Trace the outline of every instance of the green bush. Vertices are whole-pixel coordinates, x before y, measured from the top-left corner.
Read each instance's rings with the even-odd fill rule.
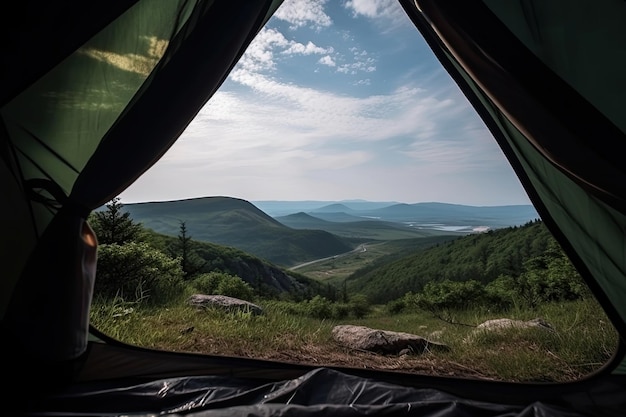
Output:
[[[488,310],[494,312],[508,310],[518,303],[518,296],[516,288],[516,282],[514,278],[505,275],[501,275],[493,281],[485,286],[486,300]]]
[[[333,317],[333,309],[332,302],[326,298],[319,295],[317,295],[310,300],[304,302],[306,315],[313,318],[322,319],[329,319]]]
[[[371,312],[371,306],[369,301],[366,295],[362,294],[355,294],[350,298],[349,303],[350,308],[351,312],[355,318],[363,318]]]
[[[404,296],[401,298],[391,301],[386,304],[385,308],[388,313],[392,315],[396,315],[401,313],[405,311],[407,307],[407,301]]]
[[[94,291],[96,295],[109,299],[114,299],[118,297],[126,301],[148,301],[154,304],[161,304],[181,295],[184,289],[183,280],[183,273],[178,259],[174,259],[145,243],[137,242],[130,242],[123,244],[106,244],[98,246],[98,256],[97,271]]]
[[[331,314],[332,318],[337,319],[343,319],[349,316],[351,311],[351,307],[349,304],[343,303],[332,303],[332,310]]]
[[[192,287],[198,292],[209,295],[224,295],[248,301],[253,301],[254,297],[254,291],[250,285],[239,277],[225,273],[219,272],[211,272],[209,273],[203,274],[192,280]]]
[[[419,307],[427,311],[450,310],[461,310],[485,304],[486,298],[486,293],[484,287],[480,282],[473,280],[464,281],[460,282],[456,281],[445,280],[440,282],[429,282],[425,286],[417,301]]]
[[[220,282],[221,282],[223,273],[216,272],[212,272],[199,275],[191,281],[191,285],[196,292],[209,295],[215,293]]]
[[[254,292],[251,286],[240,278],[239,277],[231,275],[226,277],[219,283],[215,293],[218,294],[233,297],[244,300],[248,301],[252,301],[254,298]]]

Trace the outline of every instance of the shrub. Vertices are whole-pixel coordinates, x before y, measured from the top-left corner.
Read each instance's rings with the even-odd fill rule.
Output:
[[[215,292],[224,274],[217,272],[210,272],[198,276],[191,281],[191,285],[197,292],[209,295]]]
[[[251,286],[239,277],[225,273],[219,272],[212,272],[203,274],[192,280],[192,287],[198,292],[209,295],[218,294],[232,297],[248,301],[252,301],[254,298],[254,292]]]
[[[306,315],[313,318],[322,319],[329,319],[333,317],[333,313],[332,304],[328,299],[319,295],[317,295],[310,300],[304,302],[306,307],[305,308]]]
[[[392,315],[400,314],[401,313],[405,310],[407,306],[407,302],[405,298],[403,298],[405,297],[390,301],[385,307],[387,312]]]
[[[349,304],[343,303],[333,303],[332,306],[332,313],[331,311],[332,318],[337,319],[343,319],[349,316],[351,311],[351,307]]]
[[[355,318],[362,318],[369,314],[371,310],[371,306],[369,301],[366,295],[362,294],[356,294],[350,298],[349,303],[350,308],[351,312]]]
[[[422,292],[418,298],[418,306],[423,309],[430,311],[445,310],[462,310],[472,306],[484,305],[486,298],[485,290],[482,284],[475,280],[471,280],[459,282],[455,281],[445,280],[440,282],[430,282],[425,285]]]
[[[216,290],[214,294],[218,294],[233,297],[244,300],[248,301],[252,301],[254,298],[254,292],[251,286],[239,277],[230,275],[227,275],[220,281]]]
[[[490,311],[506,311],[515,305],[518,301],[518,297],[516,289],[516,283],[515,279],[509,276],[502,275],[485,286],[486,300],[487,306]]]
[[[98,258],[95,288],[95,294],[108,299],[120,298],[127,301],[146,300],[155,304],[164,303],[181,294],[184,288],[183,284],[183,274],[179,260],[170,257],[146,243],[130,242],[121,245],[115,244],[108,244],[100,245],[98,249]]]

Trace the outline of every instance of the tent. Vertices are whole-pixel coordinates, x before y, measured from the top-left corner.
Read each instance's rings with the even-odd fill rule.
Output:
[[[89,213],[121,193],[162,156],[218,88],[256,34],[279,7],[281,0],[69,0],[62,2],[4,2],[1,17],[3,59],[0,98],[0,173],[2,185],[1,287],[4,381],[2,408],[5,415],[159,415],[226,416],[251,415],[580,416],[623,416],[626,403],[626,172],[623,150],[626,118],[623,108],[626,91],[626,3],[616,0],[400,0],[402,7],[491,131],[542,218],[605,309],[621,337],[614,359],[591,377],[573,383],[523,384],[336,368],[320,368],[267,361],[154,351],[125,345],[103,337],[88,325],[98,242],[86,220]]]

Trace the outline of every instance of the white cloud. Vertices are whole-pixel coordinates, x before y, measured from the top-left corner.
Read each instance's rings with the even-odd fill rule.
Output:
[[[281,52],[284,54],[298,54],[302,55],[321,54],[333,53],[333,47],[325,48],[319,47],[312,42],[310,40],[306,45],[296,42],[290,42],[289,47]]]
[[[455,141],[445,140],[449,126],[464,120],[460,100],[431,98],[423,89],[407,86],[388,94],[356,98],[277,82],[261,75],[242,71],[233,75],[233,79],[251,88],[255,94],[240,95],[223,91],[218,92],[196,118],[176,146],[180,148],[180,159],[189,170],[197,160],[198,169],[204,169],[208,166],[224,169],[228,166],[258,167],[262,170],[286,164],[296,165],[300,171],[308,167],[319,169],[335,166],[357,165],[376,158],[384,158],[389,156],[382,152],[376,155],[373,148],[382,146],[389,153],[414,159],[422,164],[438,164],[443,160],[447,166],[459,162],[461,157],[478,159],[484,147],[468,147],[467,143],[457,144],[459,150],[454,149]],[[175,151],[165,158],[170,161],[177,160]],[[468,129],[481,128],[474,122],[468,124]]]
[[[321,47],[310,41],[305,44],[292,40],[287,39],[282,33],[273,28],[263,28],[255,38],[239,61],[236,66],[236,71],[242,71],[254,73],[261,73],[275,70],[277,64],[276,59],[276,52],[282,56],[287,57],[295,55],[330,54],[334,52],[333,47]]]
[[[318,63],[331,67],[335,67],[336,65],[336,64],[332,58],[328,55],[326,55],[318,60]]]
[[[376,66],[372,64],[376,61],[372,59],[366,59],[368,60],[353,62],[354,63],[340,65],[337,69],[338,72],[346,74],[356,74],[359,72],[367,72],[367,73],[376,71]]]
[[[363,16],[372,19],[386,21],[386,25],[391,21],[391,26],[395,26],[407,24],[408,20],[405,12],[398,5],[396,0],[349,0],[344,3],[344,7],[350,11],[354,17]],[[390,26],[389,30],[393,28]]]
[[[275,18],[288,22],[292,28],[296,28],[309,25],[314,28],[319,29],[332,25],[332,19],[324,11],[324,6],[327,0],[286,0],[279,8],[274,15]]]
[[[375,18],[383,16],[387,17],[392,16],[398,13],[397,0],[347,0],[344,5],[347,9],[351,10],[354,15],[362,15],[371,18]]]
[[[249,71],[256,72],[260,71],[271,70],[275,68],[274,55],[273,51],[274,47],[288,47],[290,43],[280,32],[274,29],[267,29],[263,28],[257,35],[237,64],[237,67]]]

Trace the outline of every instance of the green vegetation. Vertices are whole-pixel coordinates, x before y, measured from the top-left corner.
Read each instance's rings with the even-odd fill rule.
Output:
[[[610,359],[617,345],[617,333],[573,267],[541,222],[458,238],[444,237],[402,240],[371,246],[384,248],[377,256],[362,263],[362,267],[333,286],[330,279],[323,283],[291,271],[285,271],[239,250],[192,240],[183,221],[179,225],[179,235],[172,238],[144,228],[121,214],[118,200],[107,205],[109,214],[90,217],[90,223],[106,237],[113,226],[119,236],[130,234],[132,239],[100,242],[95,295],[90,320],[99,331],[124,342],[159,349],[231,356],[241,356],[328,366],[348,366],[517,381],[565,381],[578,379],[601,368]],[[395,357],[351,350],[334,342],[330,333],[336,324],[352,324],[416,334],[450,346],[450,351]],[[227,295],[252,302],[262,307],[264,314],[229,313],[213,309],[197,309],[187,304],[188,297],[195,293]],[[553,329],[512,329],[477,333],[476,325],[494,318],[528,320],[541,317]]]
[[[417,249],[410,255],[391,260],[383,258],[355,272],[347,278],[347,287],[349,291],[357,289],[366,294],[376,303],[384,303],[400,297],[410,291],[421,291],[428,282],[476,280],[485,285],[501,276],[518,277],[524,272],[531,273],[525,262],[531,259],[538,261],[537,268],[541,270],[541,257],[553,257],[564,258],[554,239],[541,221],[534,221],[520,227],[510,227],[484,233],[465,236],[436,245],[425,250]]]
[[[212,294],[225,295],[248,301],[253,301],[255,297],[253,288],[247,283],[240,278],[236,276],[224,273],[216,272],[209,273],[200,275],[193,279],[191,286],[198,292],[204,294]]]
[[[257,316],[247,313],[228,313],[215,310],[197,310],[181,302],[170,305],[167,309],[146,307],[138,308],[131,304],[95,303],[92,309],[92,324],[103,332],[124,342],[155,349],[276,360],[320,366],[341,366],[390,370],[414,373],[525,382],[555,382],[576,380],[597,371],[611,358],[616,347],[617,335],[597,303],[589,299],[546,304],[531,310],[510,311],[506,317],[527,320],[539,316],[550,322],[556,331],[548,332],[541,329],[510,329],[502,332],[476,333],[474,326],[495,316],[482,310],[461,310],[446,322],[420,309],[390,315],[384,307],[372,307],[366,316],[358,318],[347,308],[348,313],[338,307],[345,304],[327,302],[320,298],[302,302],[262,301],[263,315]],[[331,331],[336,324],[352,324],[417,334],[448,345],[451,351],[397,357],[352,350],[340,346],[332,340]]]

